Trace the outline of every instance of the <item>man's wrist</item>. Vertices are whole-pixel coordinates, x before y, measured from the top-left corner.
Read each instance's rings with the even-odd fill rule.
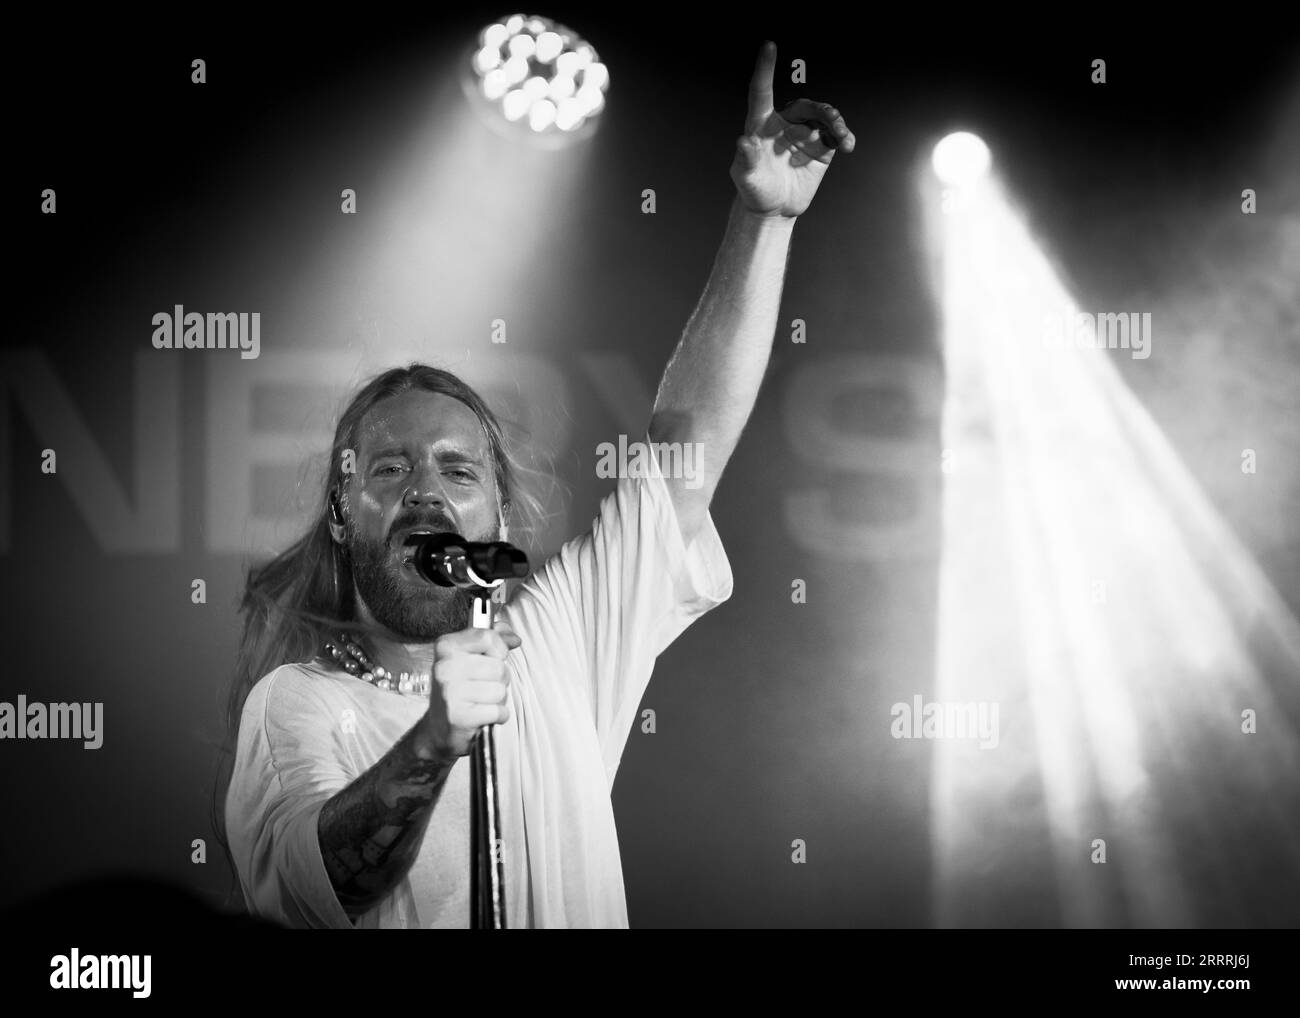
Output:
[[[792,231],[798,216],[789,216],[779,213],[763,213],[750,208],[738,194],[733,201],[733,214],[739,222],[749,229],[760,231]]]
[[[411,731],[411,751],[419,761],[435,765],[449,771],[454,764],[456,759],[428,727],[427,715]]]

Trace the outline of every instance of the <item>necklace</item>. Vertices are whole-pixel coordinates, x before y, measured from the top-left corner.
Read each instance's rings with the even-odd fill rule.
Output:
[[[431,688],[432,678],[429,674],[402,672],[396,674],[374,663],[357,642],[344,635],[334,640],[326,640],[324,644],[324,654],[349,673],[383,690],[428,696]]]

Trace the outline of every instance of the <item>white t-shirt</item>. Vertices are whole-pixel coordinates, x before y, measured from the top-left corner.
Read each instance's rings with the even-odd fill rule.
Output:
[[[510,719],[495,729],[508,927],[627,927],[628,919],[611,792],[618,764],[657,656],[696,618],[730,597],[734,577],[710,515],[687,549],[665,481],[650,456],[652,477],[620,479],[603,501],[591,531],[568,542],[518,587],[498,613],[519,635],[523,645],[508,654]],[[297,927],[353,929],[335,894],[320,854],[316,820],[324,803],[378,761],[427,710],[427,697],[381,690],[343,671],[317,663],[282,665],[256,683],[244,706],[226,812],[228,835],[246,902],[254,913]],[[376,907],[358,918],[355,928],[466,928],[470,920],[469,756],[458,758],[431,814],[421,848],[408,874]]]

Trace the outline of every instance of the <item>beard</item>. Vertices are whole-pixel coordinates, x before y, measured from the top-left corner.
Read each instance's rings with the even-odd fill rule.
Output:
[[[347,535],[354,582],[357,594],[377,622],[398,637],[415,642],[430,642],[445,634],[469,628],[476,591],[444,587],[416,578],[414,573],[402,567],[398,551],[389,540],[370,540],[354,532],[349,525]],[[449,520],[429,521],[400,517],[394,522],[393,531],[409,526],[427,523],[438,531],[455,530]],[[497,541],[498,528],[494,525],[489,534],[468,540]]]

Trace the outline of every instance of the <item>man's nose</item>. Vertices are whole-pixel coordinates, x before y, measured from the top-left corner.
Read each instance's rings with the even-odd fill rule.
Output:
[[[410,507],[428,506],[445,507],[447,500],[440,472],[435,469],[430,470],[421,468],[412,472],[410,485],[407,489],[403,501],[404,505]]]

